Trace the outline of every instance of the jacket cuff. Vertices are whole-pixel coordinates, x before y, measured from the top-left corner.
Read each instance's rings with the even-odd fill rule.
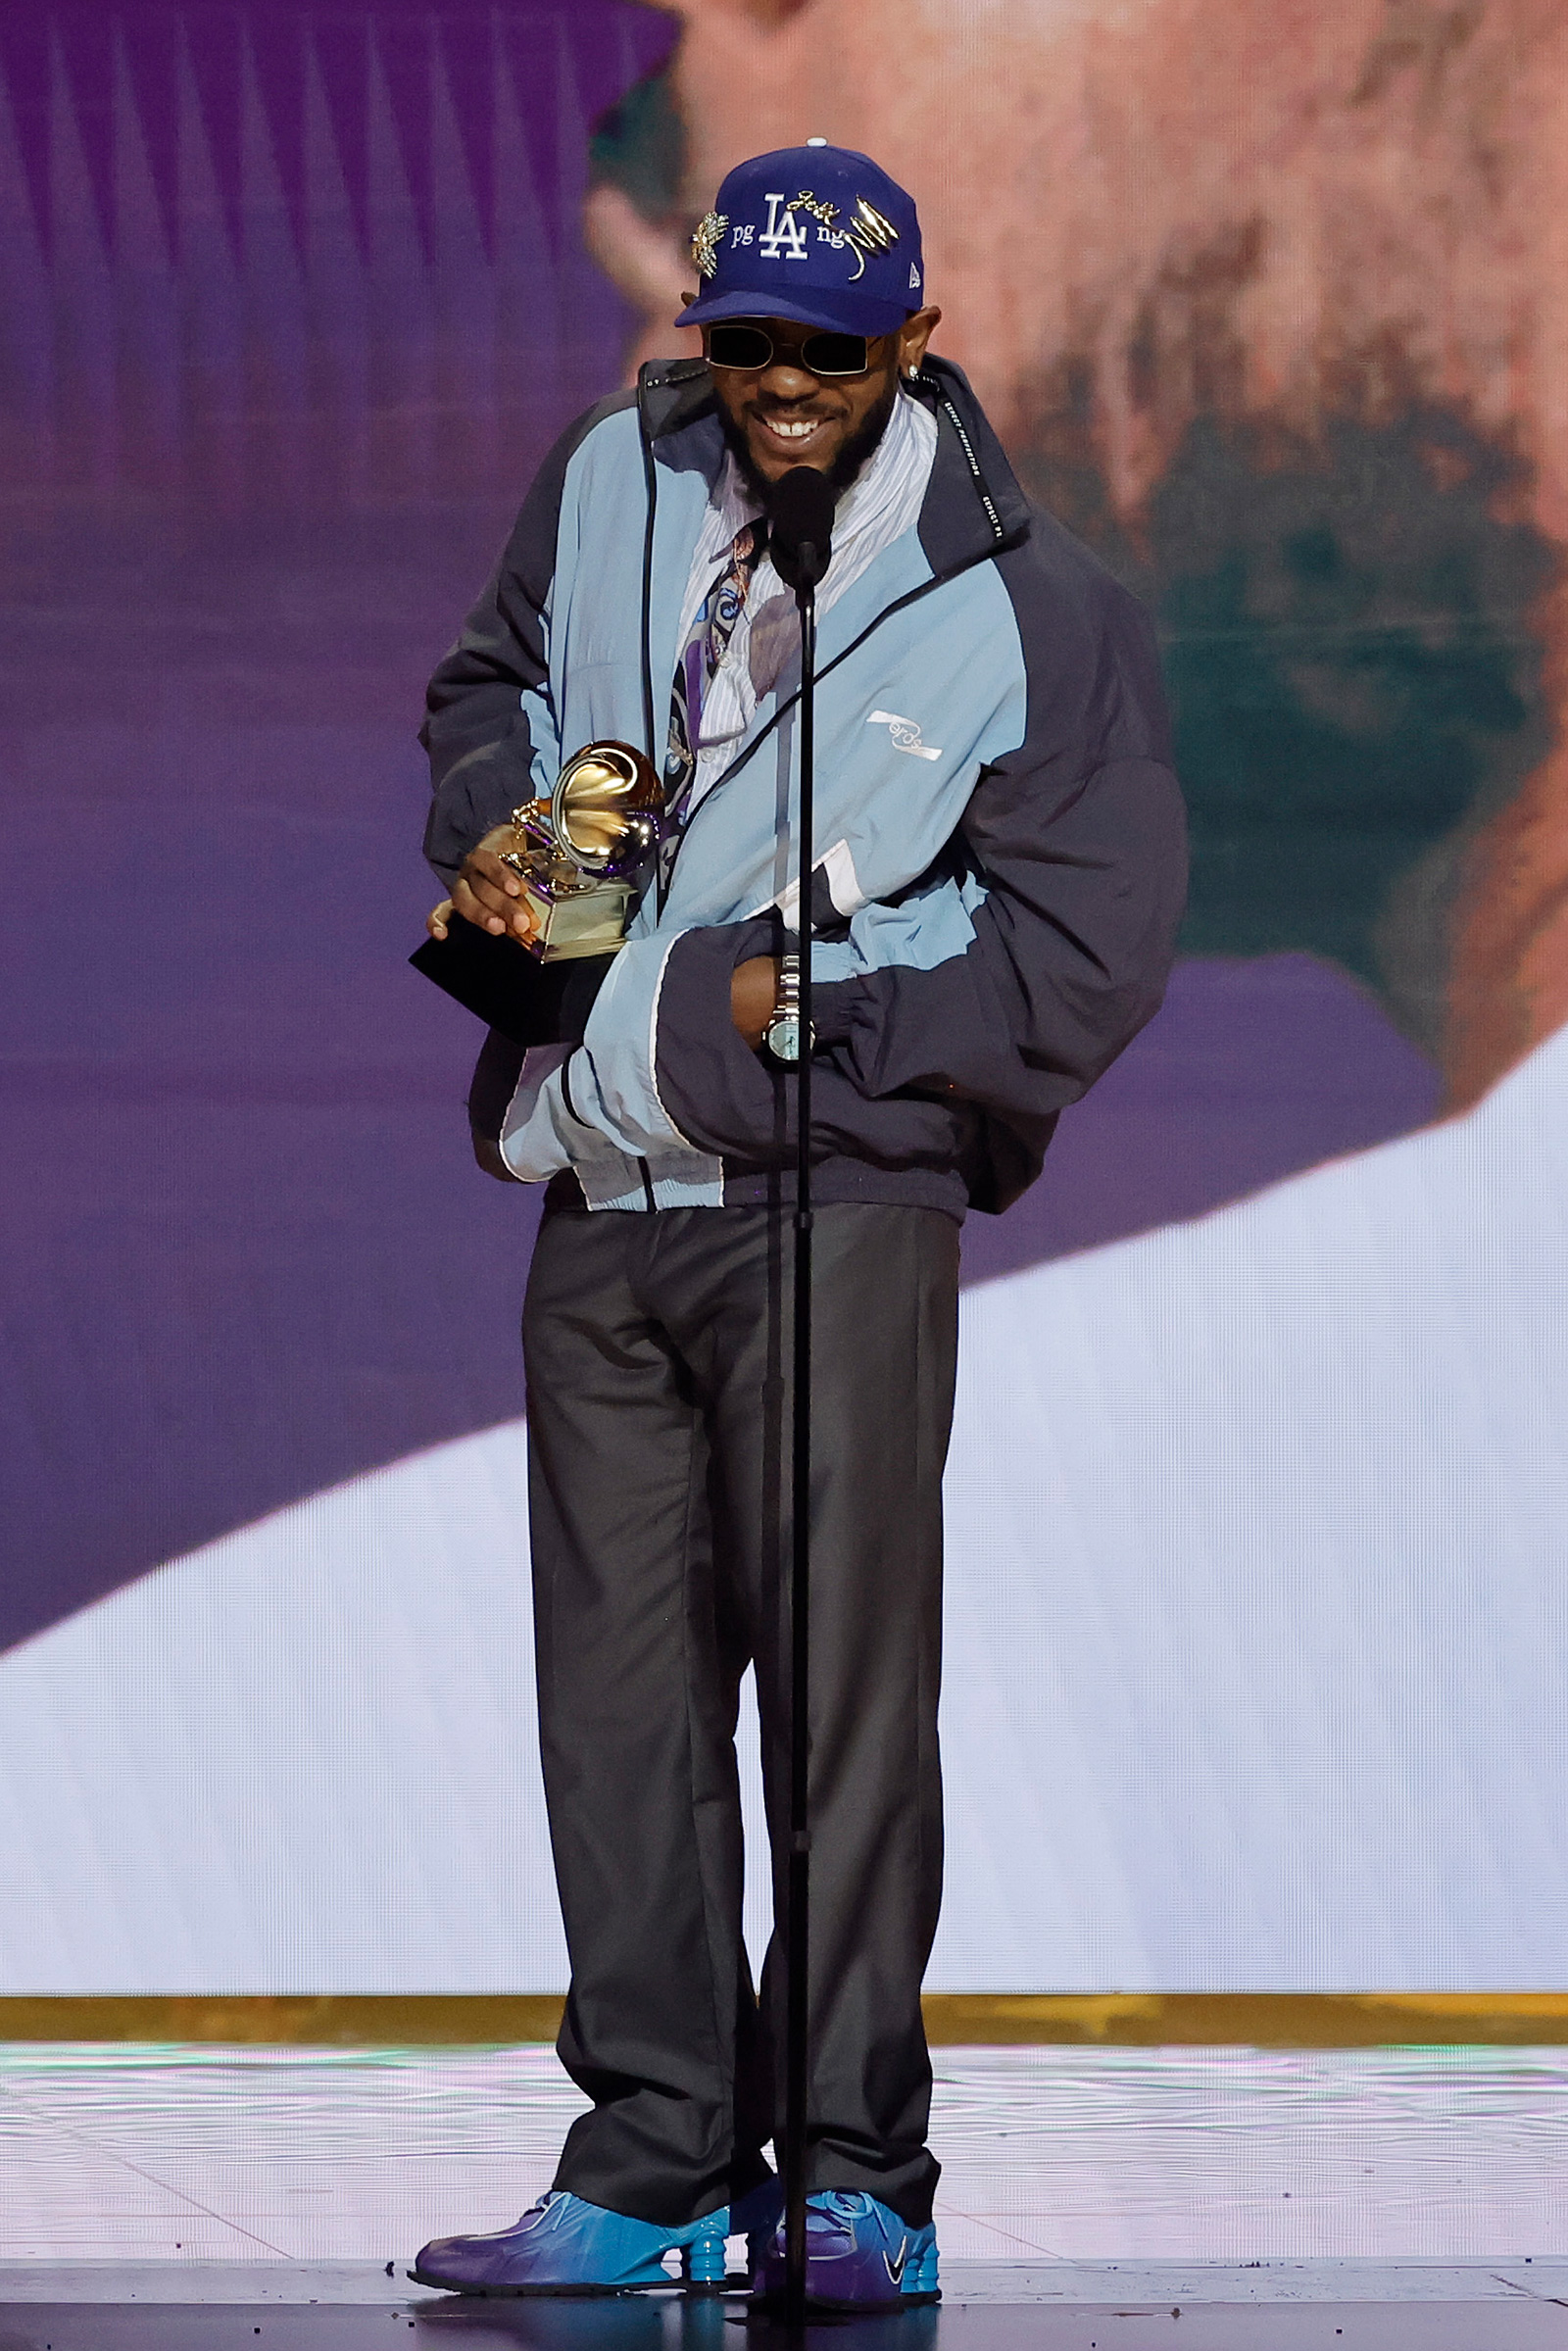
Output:
[[[483,1171],[504,1182],[519,1182],[501,1155],[500,1141],[508,1112],[516,1091],[524,1062],[524,1049],[495,1029],[489,1030],[470,1082],[467,1106],[471,1138],[476,1161]]]
[[[855,1005],[865,988],[863,980],[859,977],[833,982],[814,984],[812,991],[812,1026],[816,1047],[840,1047],[850,1042],[853,1031]]]
[[[481,745],[454,762],[439,784],[427,815],[423,854],[438,878],[450,887],[470,852],[493,830],[508,821],[514,808],[532,792],[528,736],[518,731],[503,745]]]
[[[780,952],[780,926],[772,912],[735,924],[693,929],[677,936],[669,951],[659,995],[655,1047],[656,1083],[660,1099],[678,1132],[700,1150],[760,1165],[785,1156],[792,1146],[786,1127],[783,1074],[762,1061],[734,1029],[729,985],[736,965],[752,957]]]

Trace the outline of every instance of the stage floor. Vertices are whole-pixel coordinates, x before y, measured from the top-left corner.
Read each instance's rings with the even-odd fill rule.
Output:
[[[971,2351],[1025,2343],[1102,2351],[1170,2338],[1181,2351],[1514,2351],[1568,2344],[1568,2053],[1560,2049],[1315,2050],[939,2049],[932,2139],[945,2165],[938,2214],[944,2253],[944,2309],[822,2330],[847,2350],[868,2326],[879,2340]],[[653,2297],[609,2304],[458,2304],[408,2285],[405,2262],[428,2234],[505,2225],[546,2185],[563,2130],[581,2103],[548,2049],[383,2051],[14,2045],[0,2051],[0,2351],[225,2351],[228,2345],[360,2347],[402,2333],[564,2351],[714,2351],[737,2342],[742,2307]]]
[[[941,2309],[808,2325],[808,2340],[828,2351],[1563,2351],[1568,2344],[1568,2263],[1519,2270],[1492,2265],[1295,2264],[1243,2271],[1221,2264],[1039,2269],[1035,2265],[952,2264]],[[98,2265],[96,2273],[0,2271],[0,2343],[6,2351],[381,2351],[410,2336],[430,2351],[442,2342],[483,2351],[783,2351],[788,2333],[729,2298],[699,2302],[653,2294],[603,2301],[467,2302],[424,2295],[368,2268],[259,2269],[202,2263],[175,2278],[149,2266]]]

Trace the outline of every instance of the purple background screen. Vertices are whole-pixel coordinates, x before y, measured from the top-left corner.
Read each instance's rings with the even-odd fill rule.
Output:
[[[517,1315],[536,1202],[472,1169],[461,1105],[477,1030],[406,967],[433,888],[417,855],[425,785],[415,735],[423,681],[482,581],[540,455],[570,416],[616,382],[631,320],[577,237],[591,122],[669,49],[671,22],[612,0],[488,9],[461,0],[5,5],[0,8],[0,474],[4,534],[0,768],[11,909],[6,938],[0,1451],[8,1493],[0,1641],[20,1639],[174,1554],[338,1480],[521,1411]],[[978,1279],[1202,1211],[1318,1159],[1406,1131],[1434,1108],[1436,1075],[1351,982],[1308,955],[1183,964],[1164,1014],[1063,1128],[1044,1181],[1006,1219],[970,1221],[965,1273]]]

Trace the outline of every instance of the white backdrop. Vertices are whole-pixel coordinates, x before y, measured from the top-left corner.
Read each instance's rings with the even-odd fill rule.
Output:
[[[949,1894],[929,1984],[947,1990],[1550,1988],[1568,1981],[1568,1037],[1558,1037],[1465,1119],[1308,1174],[1200,1221],[1006,1279],[967,1294],[949,1505],[948,1666]],[[533,1742],[519,1428],[505,1428],[414,1458],[300,1504],[160,1570],[0,1660],[0,1990],[16,1993],[559,1990],[565,1979]]]

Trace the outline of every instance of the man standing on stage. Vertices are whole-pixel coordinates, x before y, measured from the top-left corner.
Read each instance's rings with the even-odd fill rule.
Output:
[[[579,420],[544,464],[493,581],[431,685],[426,734],[436,785],[426,850],[453,892],[435,916],[527,937],[530,917],[501,852],[514,806],[548,790],[564,758],[596,738],[643,744],[664,771],[671,830],[578,1047],[539,1050],[508,1068],[484,1150],[499,1173],[550,1185],[524,1309],[541,1746],[572,1978],[559,2053],[594,2105],[569,2131],[552,2193],[511,2229],[426,2245],[415,2275],[460,2291],[503,2294],[664,2284],[666,2254],[695,2287],[723,2278],[725,2234],[746,2233],[760,2283],[782,2278],[781,2193],[763,2156],[777,2113],[783,1988],[775,1942],[757,1999],[742,1939],[741,1830],[733,1738],[740,1679],[755,1663],[779,1886],[788,1741],[787,1450],[792,1053],[813,1053],[814,1268],[808,2292],[850,2309],[935,2298],[929,2065],[918,2000],[940,1903],[942,1829],[937,1739],[943,1467],[955,1382],[959,1224],[968,1206],[1001,1211],[1035,1179],[1059,1109],[1082,1095],[1159,1005],[1184,894],[1183,821],[1146,613],[1059,525],[1028,505],[960,371],[926,353],[933,328],[914,203],[866,157],[815,141],[739,166],[692,240],[706,360],[667,364]],[[767,554],[768,488],[800,464],[824,471],[838,496],[831,566],[819,591],[812,1038],[793,1021],[796,609]]]

